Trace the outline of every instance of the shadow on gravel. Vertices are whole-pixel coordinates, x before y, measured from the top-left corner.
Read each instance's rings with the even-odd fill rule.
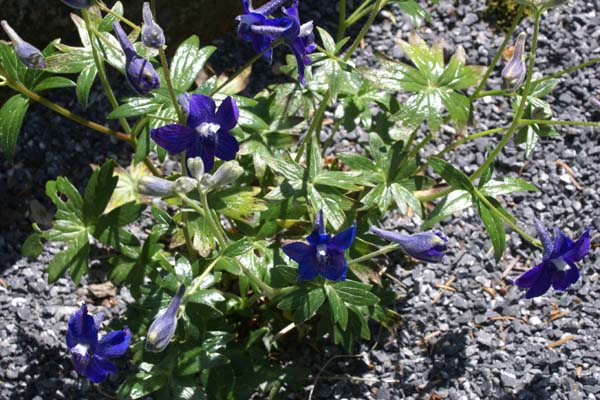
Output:
[[[465,352],[466,342],[466,333],[459,331],[451,331],[443,335],[436,341],[431,343],[429,348],[428,354],[433,365],[427,375],[428,381],[426,386],[421,392],[428,393],[437,388],[449,386],[451,382],[457,379],[465,374],[466,358]]]
[[[545,376],[540,374],[536,374],[522,389],[515,393],[507,393],[500,398],[500,400],[511,400],[515,399],[522,400],[542,400],[551,398],[551,393],[547,392],[546,388],[551,387],[551,381]]]

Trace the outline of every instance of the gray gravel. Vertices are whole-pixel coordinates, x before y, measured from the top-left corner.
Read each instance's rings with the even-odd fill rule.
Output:
[[[582,263],[582,279],[563,293],[551,292],[538,300],[524,300],[524,293],[507,281],[540,259],[540,255],[512,232],[505,258],[496,266],[490,255],[490,243],[472,209],[441,226],[450,240],[446,263],[438,265],[407,265],[400,254],[388,258],[388,271],[400,281],[395,309],[403,318],[395,336],[383,331],[376,342],[360,343],[355,351],[361,356],[335,359],[324,371],[315,391],[316,399],[427,399],[436,394],[445,399],[593,399],[600,396],[600,337],[597,326],[600,302],[596,282],[600,276],[599,251],[596,247]],[[50,212],[54,212],[43,193],[44,182],[59,175],[66,175],[81,189],[91,173],[88,163],[100,163],[109,156],[126,166],[130,149],[53,115],[42,107],[32,105],[17,150],[17,164],[12,166],[0,157],[0,253],[0,399],[102,398],[97,388],[77,376],[72,369],[64,341],[68,318],[82,301],[91,302],[117,319],[123,308],[123,293],[118,288],[114,299],[95,299],[85,287],[103,281],[103,261],[95,261],[92,274],[77,288],[66,278],[48,286],[44,269],[52,255],[61,249],[49,244],[38,261],[20,258],[19,247],[31,229],[31,204],[35,200]],[[498,160],[497,175],[521,176],[537,185],[541,191],[506,197],[508,207],[523,223],[540,216],[549,226],[556,224],[575,237],[588,225],[600,230],[600,213],[597,177],[600,172],[600,144],[593,128],[560,128],[561,138],[542,140],[527,163],[522,149],[509,145]],[[537,68],[550,73],[599,55],[600,19],[592,3],[577,2],[547,13],[542,22]],[[480,0],[466,4],[443,3],[432,9],[432,22],[419,31],[429,43],[443,36],[448,50],[464,45],[470,63],[488,64],[503,38],[478,18],[485,2]],[[586,100],[600,88],[597,66],[564,77],[552,96],[558,119],[598,120]],[[371,64],[374,50],[402,59],[402,51],[394,44],[393,37],[406,38],[410,28],[392,5],[399,25],[380,15],[366,40],[368,45],[355,59],[358,65]],[[483,99],[476,110],[477,131],[505,124],[510,120],[506,103]],[[497,141],[482,139],[460,148],[449,158],[465,172],[472,173],[481,162],[485,147]],[[302,1],[302,15],[333,31],[333,3]],[[303,348],[296,359],[317,374],[328,359],[343,352],[334,346],[323,345],[319,352]],[[229,39],[222,41],[238,60],[248,60],[248,45]],[[385,224],[414,232],[419,222],[392,214]],[[94,90],[90,118],[106,112],[106,102],[99,90]],[[423,155],[435,154],[452,135],[446,131],[438,142],[424,148]],[[363,139],[361,132],[352,132],[336,141],[341,147]],[[69,91],[55,93],[55,99],[68,107],[76,107]],[[453,292],[444,290],[434,304],[440,285],[454,277]],[[121,377],[114,377],[100,388],[106,392],[113,392]],[[569,335],[574,338],[550,350],[547,345]],[[524,20],[519,26],[531,35],[532,20]],[[312,387],[312,378],[303,392],[290,398],[305,398]],[[499,68],[490,83],[490,89],[499,87]],[[256,80],[271,79],[255,72]],[[372,326],[374,339],[380,328]],[[533,225],[526,230],[534,235]]]

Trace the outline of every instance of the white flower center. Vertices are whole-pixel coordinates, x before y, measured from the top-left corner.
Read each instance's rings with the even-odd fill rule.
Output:
[[[204,136],[214,136],[220,128],[220,125],[213,123],[203,122],[197,127],[196,128],[196,132],[201,135]]]
[[[313,31],[313,21],[310,21],[306,23],[302,25],[301,24],[299,36],[301,37],[305,37],[310,35]]]
[[[317,261],[321,264],[326,264],[328,256],[327,255],[327,248],[326,244],[320,244],[316,246],[317,254]]]
[[[75,347],[70,350],[72,351],[70,352],[75,353],[83,357],[85,357],[87,354],[89,350],[89,346],[85,344],[79,343],[75,346]]]
[[[551,261],[556,267],[559,271],[562,271],[566,269],[569,269],[570,267],[564,260],[562,257],[558,257],[551,260]]]

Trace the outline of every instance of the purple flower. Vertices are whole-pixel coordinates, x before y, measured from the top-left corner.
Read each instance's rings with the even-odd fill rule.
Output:
[[[524,46],[525,46],[526,32],[521,32],[518,37],[514,49],[513,55],[502,71],[501,75],[505,82],[505,86],[512,90],[516,90],[523,82],[527,74],[527,68],[525,63]]]
[[[319,275],[333,281],[342,281],[346,279],[347,267],[344,251],[350,247],[353,243],[356,231],[356,224],[346,230],[339,233],[333,237],[325,232],[325,224],[322,209],[317,215],[313,232],[306,238],[308,244],[301,242],[295,242],[285,245],[282,249],[286,255],[298,263],[299,281],[311,280]]]
[[[583,259],[590,249],[590,237],[589,228],[574,242],[559,229],[555,227],[554,240],[554,244],[542,222],[536,219],[535,222],[538,235],[543,245],[544,253],[542,262],[517,278],[512,282],[523,288],[527,289],[526,298],[531,298],[539,296],[545,293],[552,285],[555,290],[561,291],[565,290],[579,279],[580,273],[574,263]]]
[[[88,8],[92,5],[90,0],[61,0],[63,3],[73,8],[78,9],[83,9]]]
[[[435,231],[430,231],[409,235],[401,234],[397,232],[388,231],[372,226],[369,231],[387,240],[397,243],[402,251],[408,255],[421,261],[435,263],[441,262],[445,252],[447,239],[441,232]]]
[[[4,19],[0,23],[2,27],[13,43],[15,52],[17,56],[26,67],[34,69],[42,69],[46,67],[46,62],[45,58],[40,50],[29,43],[24,41],[10,26]]]
[[[238,36],[244,40],[251,42],[256,52],[262,52],[269,48],[276,39],[283,38],[296,57],[301,84],[305,84],[304,72],[305,66],[311,63],[308,54],[315,50],[316,46],[314,42],[313,27],[312,21],[301,25],[298,10],[298,0],[294,1],[291,7],[281,9],[286,16],[279,18],[268,18],[273,12],[283,4],[286,0],[272,0],[261,7],[254,9],[248,0],[243,0],[245,13],[235,18],[239,22],[238,31]],[[270,49],[263,55],[270,63],[272,59],[272,50]]]
[[[143,2],[143,19],[144,23],[142,27],[141,38],[144,45],[149,48],[160,49],[164,47],[166,42],[163,30],[154,20],[150,7],[150,4],[147,2]]]
[[[186,125],[172,124],[151,130],[151,137],[159,145],[172,153],[180,153],[186,150],[186,162],[189,158],[200,157],[204,163],[205,171],[210,171],[214,164],[214,157],[227,161],[234,159],[239,149],[239,145],[236,139],[229,131],[236,126],[239,115],[239,111],[233,98],[227,97],[215,112],[215,102],[209,97],[199,94],[194,94],[188,97],[184,96],[179,99],[188,115]]]
[[[152,90],[160,87],[160,83],[159,76],[150,62],[137,54],[126,34],[118,22],[114,22],[113,25],[115,32],[126,57],[125,66],[125,72],[127,80],[136,92],[143,95],[148,93]]]
[[[161,352],[166,348],[174,334],[177,326],[177,316],[179,307],[181,304],[185,290],[185,285],[180,285],[178,292],[172,299],[168,306],[152,323],[149,328],[145,344],[145,350],[153,352]]]
[[[113,331],[107,334],[98,342],[98,332],[103,316],[102,314],[98,314],[94,317],[88,315],[87,307],[84,303],[79,310],[71,317],[68,324],[67,339],[67,345],[70,351],[74,367],[77,372],[95,383],[102,382],[107,378],[108,374],[117,372],[116,366],[109,359],[121,356],[125,353],[128,347],[131,335],[129,329],[126,327],[122,330]]]

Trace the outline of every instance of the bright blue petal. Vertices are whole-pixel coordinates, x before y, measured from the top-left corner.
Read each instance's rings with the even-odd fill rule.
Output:
[[[283,252],[289,257],[298,263],[303,263],[314,257],[315,249],[314,247],[301,242],[294,242],[286,245],[282,247]]]
[[[88,365],[84,374],[89,380],[95,383],[103,382],[107,378],[109,373],[116,373],[117,369],[115,365],[109,360],[98,356],[94,356]]]
[[[558,228],[555,228],[554,237],[555,241],[554,244],[552,256],[551,258],[555,258],[564,254],[572,248],[573,243],[571,239]]]
[[[215,113],[215,102],[210,97],[200,94],[194,94],[190,96],[189,103],[189,113],[187,121],[187,126],[194,129],[204,122],[208,122],[210,123],[214,121]]]
[[[217,135],[215,153],[216,157],[220,159],[225,161],[229,161],[235,159],[236,155],[239,150],[239,145],[236,139],[232,134],[228,132],[223,130],[218,130]]]
[[[302,281],[311,280],[315,278],[318,274],[317,264],[316,257],[313,257],[308,261],[298,264],[298,281]]]
[[[530,269],[514,280],[513,282],[517,285],[522,288],[530,288],[539,280],[541,275],[543,272],[545,262],[543,262]]]
[[[345,259],[344,253],[341,251],[328,251],[328,262],[324,274],[325,278],[334,281],[342,281],[346,279],[347,267],[347,263]]]
[[[544,256],[550,256],[553,251],[553,247],[552,240],[550,235],[541,221],[536,218],[534,221],[536,226],[538,237],[542,243],[544,251]]]
[[[73,348],[78,344],[83,344],[87,346],[91,349],[94,349],[97,343],[98,335],[98,329],[92,316],[89,315],[87,311],[87,307],[84,303],[77,312],[69,319],[67,335],[67,344],[69,348]]]
[[[547,292],[550,287],[553,274],[554,268],[551,268],[548,264],[544,264],[545,267],[542,267],[540,272],[537,276],[537,280],[533,284],[527,292],[525,298],[532,298],[540,296]]]
[[[562,255],[563,259],[568,263],[573,263],[577,262],[581,260],[586,256],[590,249],[591,242],[590,235],[590,229],[588,228],[579,238],[576,242],[572,244],[570,249]]]
[[[97,344],[95,354],[102,357],[111,358],[117,357],[123,355],[126,351],[128,347],[131,336],[131,334],[128,328],[124,328],[123,330],[112,331],[104,336]]]
[[[177,154],[189,148],[195,140],[196,135],[193,129],[176,124],[172,124],[151,130],[151,138],[159,145],[171,153]]]
[[[337,234],[332,238],[331,243],[336,246],[341,250],[344,250],[350,248],[354,240],[356,232],[356,224],[353,224],[351,227]]]
[[[239,117],[239,110],[235,101],[232,97],[226,97],[221,104],[218,109],[215,116],[215,123],[219,125],[222,130],[228,131],[234,128],[237,124]]]

